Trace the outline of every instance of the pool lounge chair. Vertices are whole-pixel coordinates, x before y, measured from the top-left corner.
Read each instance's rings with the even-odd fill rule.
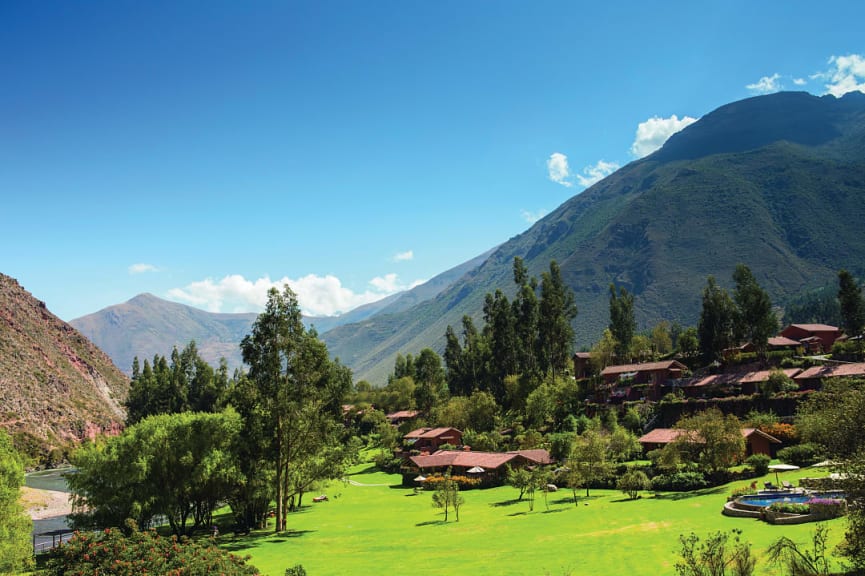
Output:
[[[777,487],[769,481],[765,481],[764,484],[766,490],[778,490],[779,488]]]
[[[786,489],[788,490],[795,491],[795,486],[786,480],[781,482],[782,486]]]

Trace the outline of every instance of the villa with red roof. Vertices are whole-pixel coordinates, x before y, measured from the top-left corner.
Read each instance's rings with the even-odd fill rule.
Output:
[[[620,365],[606,367],[601,373],[607,390],[611,399],[639,399],[644,396],[651,400],[658,400],[661,395],[661,387],[670,380],[681,378],[687,369],[685,365],[675,360],[666,361]]]
[[[409,459],[410,464],[404,471],[404,482],[412,480],[416,474],[424,474],[441,473],[450,468],[454,475],[474,476],[487,482],[499,481],[504,479],[508,467],[513,468],[551,464],[552,460],[547,450],[541,449],[531,449],[498,453],[464,450],[441,450],[432,454],[412,456]]]
[[[764,454],[772,456],[772,444],[781,444],[781,441],[770,435],[755,428],[742,428],[741,432],[746,442],[746,457],[755,454]],[[688,430],[672,428],[657,428],[642,436],[639,440],[645,452],[661,448],[689,432]]]
[[[823,366],[814,366],[803,371],[793,378],[797,382],[802,389],[815,389],[819,388],[823,379],[828,378],[850,377],[861,378],[865,378],[865,363],[851,363],[847,364],[843,364]]]
[[[403,444],[412,450],[417,450],[423,452],[431,453],[439,449],[439,447],[445,444],[456,446],[461,444],[462,440],[462,432],[456,428],[448,427],[442,427],[436,428],[424,427],[412,431],[406,434],[403,439]]]
[[[791,324],[782,330],[780,336],[799,342],[810,354],[817,354],[829,352],[836,339],[841,336],[842,332],[838,327],[831,326],[823,324]]]

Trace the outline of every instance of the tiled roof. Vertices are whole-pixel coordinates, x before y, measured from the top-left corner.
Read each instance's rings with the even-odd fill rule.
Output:
[[[768,347],[779,347],[798,346],[801,344],[796,340],[782,336],[776,336],[768,339]]]
[[[808,380],[820,378],[865,376],[865,363],[852,363],[830,366],[814,366],[806,370],[795,376],[794,380]]]
[[[518,458],[522,458],[537,464],[547,464],[551,462],[549,454],[546,450],[540,449],[536,450],[527,450],[502,453],[492,452],[442,450],[430,455],[411,456],[410,460],[420,469],[455,467],[462,468],[472,468],[478,466],[488,470],[494,470]]]
[[[639,443],[666,444],[672,442],[684,434],[688,434],[688,430],[672,428],[657,428],[639,438]],[[774,443],[780,443],[780,441],[770,435],[763,432],[755,428],[741,428],[741,435],[745,438],[755,434],[763,437]]]
[[[807,331],[812,332],[837,331],[840,329],[838,327],[822,324],[792,324],[791,326]]]
[[[634,372],[654,371],[674,368],[681,369],[687,368],[676,360],[669,360],[669,361],[621,365],[613,366],[609,366],[600,373],[603,375],[620,374]]]
[[[402,410],[390,413],[385,416],[389,419],[409,419],[414,418],[421,413],[416,410]]]
[[[761,371],[749,372],[743,375],[739,382],[743,383],[759,383],[768,381],[769,377],[772,372],[771,370],[763,370]],[[802,370],[799,368],[790,368],[782,370],[788,378],[794,378]]]
[[[432,428],[426,427],[414,430],[406,434],[404,438],[408,439],[417,438],[417,439],[424,438],[437,438],[445,436],[446,433],[455,432],[459,435],[463,434],[458,429],[450,427],[446,427]]]

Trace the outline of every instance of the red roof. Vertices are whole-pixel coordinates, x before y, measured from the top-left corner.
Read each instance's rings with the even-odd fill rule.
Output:
[[[609,366],[602,371],[600,375],[607,375],[620,374],[632,372],[640,372],[676,369],[683,370],[687,368],[676,360],[670,360],[668,361],[623,365]]]
[[[455,432],[457,435],[461,436],[462,432],[455,428],[449,427],[444,427],[434,428],[424,427],[411,431],[405,435],[406,440],[414,438],[418,439],[423,438],[440,438],[447,439],[446,434]]]
[[[640,443],[665,444],[672,442],[684,434],[686,434],[690,431],[684,429],[668,428],[657,428],[642,436],[639,440]],[[741,428],[741,434],[745,439],[752,435],[759,435],[774,443],[780,443],[780,441],[770,435],[763,432],[755,428]]]
[[[820,378],[843,377],[852,377],[865,376],[865,363],[850,363],[831,366],[814,366],[798,374],[794,379],[797,380],[808,380]]]
[[[528,450],[503,453],[466,451],[441,450],[429,455],[411,456],[410,460],[420,469],[455,467],[462,468],[472,468],[478,466],[488,470],[494,470],[517,459],[521,458],[537,464],[545,464],[551,462],[549,454],[546,450]]]
[[[767,381],[772,372],[771,370],[763,370],[761,371],[749,372],[743,375],[739,382],[743,383],[758,383]],[[789,368],[782,371],[788,378],[794,378],[802,370],[799,368]]]
[[[389,413],[385,416],[390,420],[399,419],[409,419],[417,417],[421,412],[417,410],[401,410],[395,412]]]
[[[800,342],[784,336],[776,336],[768,339],[768,347],[788,347],[792,346],[795,347],[800,345]]]
[[[791,324],[790,326],[806,331],[811,332],[839,331],[838,327],[822,324]]]

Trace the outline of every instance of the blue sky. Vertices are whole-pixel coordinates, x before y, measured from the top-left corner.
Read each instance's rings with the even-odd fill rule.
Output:
[[[430,1],[310,2],[136,1],[0,2],[0,271],[13,277],[66,321],[147,292],[212,311],[259,311],[269,286],[288,280],[308,315],[339,313],[428,279],[526,230],[531,223],[615,168],[651,151],[674,131],[726,102],[782,89],[825,94],[865,89],[865,4],[857,1],[597,2]]]

